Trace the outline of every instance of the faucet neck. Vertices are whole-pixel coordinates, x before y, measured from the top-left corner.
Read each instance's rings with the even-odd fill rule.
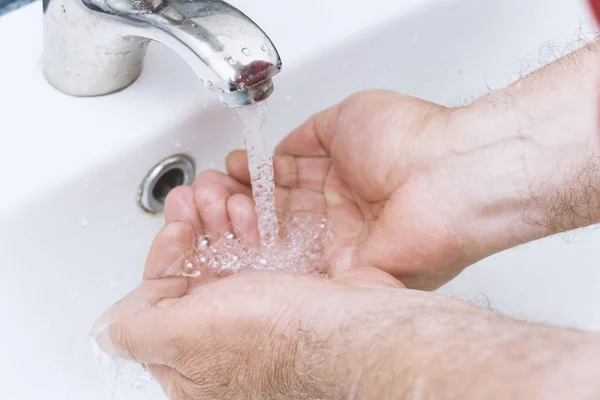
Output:
[[[186,60],[209,90],[219,93],[224,104],[230,107],[239,107],[263,100],[269,96],[273,89],[271,78],[281,70],[281,62],[277,50],[267,35],[249,18],[236,8],[220,0],[165,0],[44,0],[44,52],[43,63],[46,76],[55,87],[64,92],[75,96],[92,96],[108,94],[124,88],[131,84],[140,73],[149,40],[158,41],[171,48]]]

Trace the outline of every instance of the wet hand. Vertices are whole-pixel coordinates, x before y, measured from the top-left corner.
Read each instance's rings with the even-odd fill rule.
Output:
[[[210,282],[197,278],[165,277],[169,266],[176,262],[182,252],[189,250],[197,235],[188,223],[174,222],[165,226],[154,241],[146,264],[143,283],[135,290],[101,317],[96,323],[93,334],[101,348],[110,355],[139,362],[148,368],[171,400],[210,398],[266,398],[270,399],[323,398],[328,397],[336,381],[341,388],[348,376],[332,377],[333,382],[321,383],[316,371],[308,371],[319,356],[319,368],[325,368],[332,360],[325,360],[322,354],[333,354],[343,343],[336,343],[340,325],[347,323],[353,315],[368,313],[368,297],[377,290],[397,290],[400,286],[393,277],[374,269],[355,270],[332,280],[283,273],[249,272]],[[308,345],[319,338],[324,338],[317,354],[313,354]]]
[[[343,102],[314,116],[284,139],[276,149],[274,161],[278,203],[284,199],[294,207],[326,213],[335,238],[329,250],[330,276],[356,266],[374,266],[390,273],[412,287],[432,289],[451,279],[469,263],[462,253],[461,240],[453,225],[456,221],[450,207],[457,199],[456,189],[452,187],[454,178],[464,166],[455,162],[450,148],[443,147],[452,137],[448,124],[452,110],[422,100],[384,91],[369,91],[354,95]],[[229,175],[246,186],[250,183],[246,154],[242,151],[235,151],[226,159]]]

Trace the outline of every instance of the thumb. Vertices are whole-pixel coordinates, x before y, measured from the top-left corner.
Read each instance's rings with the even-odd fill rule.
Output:
[[[95,339],[100,349],[110,356],[128,360],[133,360],[143,364],[161,364],[168,365],[172,360],[177,359],[177,350],[174,345],[185,329],[181,326],[183,320],[178,318],[178,309],[175,303],[164,307],[155,306],[139,310],[135,313],[118,320],[96,333]]]

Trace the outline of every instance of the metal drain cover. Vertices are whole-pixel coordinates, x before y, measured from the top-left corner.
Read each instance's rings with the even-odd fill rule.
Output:
[[[190,156],[183,154],[176,154],[162,161],[152,168],[142,182],[139,189],[139,205],[146,211],[152,213],[158,213],[163,211],[166,198],[169,192],[177,186],[186,185],[191,185],[195,177],[195,164],[193,160]]]

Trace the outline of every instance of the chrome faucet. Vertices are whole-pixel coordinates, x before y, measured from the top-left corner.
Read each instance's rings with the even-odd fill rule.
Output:
[[[265,100],[273,91],[272,77],[280,71],[282,65],[278,52],[269,38],[251,19],[234,7],[220,0],[44,0],[44,44],[43,67],[46,78],[54,87],[67,94],[78,96],[98,96],[118,91],[133,83],[140,74],[148,43],[153,40],[163,43],[184,58],[209,90],[219,93],[222,107],[242,107]]]

